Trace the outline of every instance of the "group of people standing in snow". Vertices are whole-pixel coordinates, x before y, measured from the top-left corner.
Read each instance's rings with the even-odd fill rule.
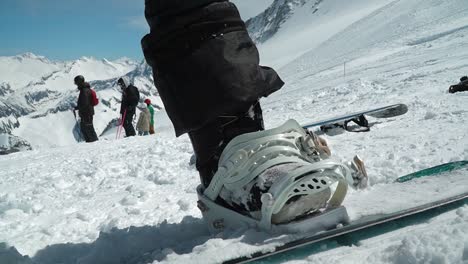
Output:
[[[150,99],[145,99],[144,103],[145,103],[147,107],[140,109],[141,111],[139,118],[137,122],[136,127],[139,136],[143,136],[151,134],[154,134],[154,108],[152,107]]]
[[[99,102],[96,93],[82,75],[79,75],[74,78],[74,82],[79,91],[78,101],[74,113],[76,118],[76,111],[77,109],[80,119],[80,130],[82,138],[87,142],[93,142],[98,140],[98,137],[95,131],[93,123],[93,118],[95,113],[94,108]],[[133,122],[140,99],[140,95],[137,87],[130,83],[126,77],[118,78],[117,84],[121,89],[122,93],[120,113],[121,116],[119,124],[124,128],[126,137],[135,136],[136,132],[134,127]],[[151,102],[148,98],[144,100],[145,106],[139,108],[141,111],[136,127],[139,136],[154,134],[154,109]]]

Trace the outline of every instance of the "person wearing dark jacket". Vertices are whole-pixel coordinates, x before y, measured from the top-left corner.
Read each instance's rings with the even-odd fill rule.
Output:
[[[80,121],[81,132],[83,137],[86,142],[93,142],[98,140],[98,138],[93,125],[94,107],[92,101],[92,94],[90,85],[85,80],[83,76],[79,75],[74,78],[74,83],[77,87],[80,93],[79,94],[76,110],[78,110],[81,122]]]
[[[453,85],[449,87],[449,93],[454,93],[459,92],[468,91],[468,77],[466,76],[464,76],[460,78],[460,82],[457,84]]]
[[[122,96],[120,113],[122,117],[124,130],[125,128],[126,137],[135,136],[136,134],[135,130],[133,126],[133,119],[136,113],[136,107],[139,102],[139,92],[137,88],[133,85],[129,83],[128,79],[125,77],[121,77],[116,83],[121,87],[122,91]]]
[[[273,69],[259,65],[259,56],[257,48],[247,33],[246,27],[235,5],[226,0],[145,0],[145,16],[150,27],[150,33],[143,38],[141,43],[146,61],[152,68],[155,83],[168,115],[172,122],[177,136],[188,133],[196,156],[196,165],[203,185],[207,187],[218,169],[218,161],[223,150],[232,139],[241,134],[264,130],[262,111],[258,100],[280,89],[284,83]]]

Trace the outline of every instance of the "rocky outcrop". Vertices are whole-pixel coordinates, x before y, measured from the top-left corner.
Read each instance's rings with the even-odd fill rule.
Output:
[[[0,155],[5,155],[16,152],[28,150],[32,150],[32,148],[30,144],[25,140],[16,136],[11,135],[7,134],[0,134]]]
[[[246,21],[247,28],[252,39],[257,43],[262,43],[266,41],[276,34],[283,24],[293,15],[295,10],[302,7],[307,3],[312,2],[311,10],[312,14],[316,12],[318,7],[323,0],[275,0],[270,7],[263,12],[257,16],[253,18]]]

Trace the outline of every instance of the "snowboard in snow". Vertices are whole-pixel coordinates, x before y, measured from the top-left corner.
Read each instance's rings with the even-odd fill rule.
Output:
[[[376,118],[387,118],[399,116],[404,114],[408,112],[408,107],[404,104],[395,104],[368,110],[362,111],[344,115],[332,118],[310,123],[302,126],[306,129],[309,129],[315,127],[321,127],[322,130],[331,129],[335,127],[340,127],[348,131],[355,132],[362,132],[369,131],[370,126],[365,116],[370,116]],[[351,121],[358,125],[358,129],[349,127],[348,125]]]
[[[380,194],[377,198],[370,199],[364,195],[357,195],[353,202],[353,196],[348,197],[352,200],[347,207],[351,208],[353,203],[374,212],[366,216],[365,212],[345,226],[340,226],[334,229],[308,236],[304,236],[268,250],[264,249],[247,255],[226,261],[223,263],[243,263],[256,260],[262,263],[279,263],[307,256],[324,250],[324,245],[332,242],[339,245],[351,245],[362,239],[378,235],[417,223],[468,203],[468,161],[459,161],[445,164],[416,172],[399,178],[393,184],[389,184],[379,187],[373,187],[374,191]],[[409,198],[403,203],[401,199],[391,199],[387,197],[405,197]],[[390,208],[391,212],[379,212],[381,207]]]
[[[74,137],[76,141],[76,142],[80,142],[84,141],[84,139],[82,135],[81,130],[80,122],[79,118],[77,118],[76,110],[71,110],[72,114],[73,113],[75,121],[75,124],[72,131]]]
[[[84,141],[83,137],[82,137],[80,125],[79,121],[76,121],[76,122],[73,128],[73,135],[76,141],[79,142],[80,142]]]

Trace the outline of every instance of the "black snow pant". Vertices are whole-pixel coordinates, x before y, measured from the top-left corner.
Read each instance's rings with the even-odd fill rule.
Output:
[[[229,142],[235,137],[245,133],[263,130],[263,122],[259,98],[267,96],[281,88],[284,83],[273,69],[259,65],[259,54],[256,45],[249,36],[245,25],[235,5],[228,1],[218,0],[208,1],[184,1],[190,4],[190,8],[180,5],[181,1],[146,0],[145,13],[151,32],[142,39],[142,47],[146,61],[152,68],[155,85],[164,104],[165,109],[175,128],[176,137],[188,132],[197,160],[196,162],[203,186],[208,186],[217,169],[220,155]],[[164,12],[164,6],[174,8]]]
[[[93,116],[91,115],[84,115],[86,116],[81,116],[81,120],[80,124],[81,132],[83,137],[86,142],[93,142],[98,140],[98,138],[93,125]]]
[[[450,86],[449,91],[449,93],[454,93],[459,92],[468,91],[468,82],[464,84],[458,84]]]
[[[258,102],[245,112],[232,116],[225,116],[219,117],[214,121],[200,129],[190,132],[189,135],[196,157],[196,166],[198,171],[199,171],[201,182],[207,188],[216,172],[217,172],[219,159],[223,151],[229,142],[236,137],[242,134],[264,130],[264,124],[260,104]]]
[[[135,107],[128,107],[126,110],[126,112],[124,121],[123,126],[125,130],[126,136],[126,137],[135,136],[136,134],[135,130],[133,126],[133,119],[135,115]]]

